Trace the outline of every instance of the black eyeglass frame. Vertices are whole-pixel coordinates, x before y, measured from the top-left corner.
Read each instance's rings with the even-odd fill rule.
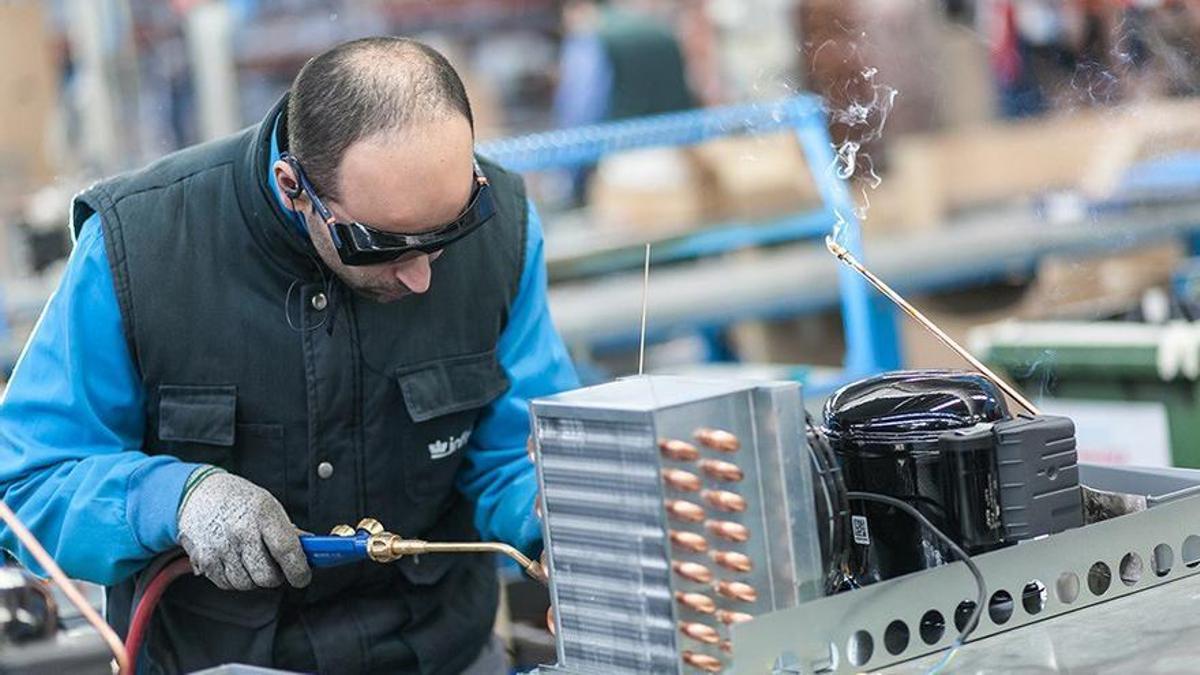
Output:
[[[489,182],[478,163],[473,164],[474,186],[466,208],[456,219],[446,225],[428,232],[411,234],[387,232],[356,221],[346,222],[337,219],[319,197],[315,188],[308,179],[300,161],[289,153],[285,152],[279,157],[295,171],[300,188],[309,198],[317,215],[328,227],[334,246],[342,262],[348,266],[364,266],[392,262],[411,252],[433,253],[471,234],[495,216],[496,209]]]

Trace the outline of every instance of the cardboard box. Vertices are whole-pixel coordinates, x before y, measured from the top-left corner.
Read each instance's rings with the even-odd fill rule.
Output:
[[[803,153],[793,133],[784,133],[722,138],[701,145],[694,150],[710,182],[714,198],[713,211],[716,216],[725,220],[753,220],[777,217],[821,207],[821,199]]]
[[[54,175],[53,165],[48,155],[48,141],[57,101],[57,68],[54,61],[50,35],[42,2],[35,0],[12,0],[0,3],[0,64],[0,90],[4,95],[4,105],[0,107],[0,199],[11,207],[15,199],[48,182]]]
[[[817,208],[822,204],[812,175],[794,134],[786,133],[722,138],[691,148],[655,149],[615,154],[601,161],[589,187],[589,199],[595,221],[604,227],[648,232],[659,236],[685,233],[698,227],[730,221],[754,221],[770,219]]]
[[[895,232],[928,230],[937,227],[957,211],[1020,199],[1056,190],[1079,189],[1096,198],[1103,198],[1115,187],[1126,170],[1137,161],[1172,150],[1200,147],[1200,102],[1193,100],[1145,102],[1118,109],[1090,110],[1018,122],[988,124],[939,133],[895,138],[890,153],[890,166],[879,189],[872,194],[871,226],[865,229],[867,235],[884,230]]]
[[[976,327],[1008,319],[1033,320],[1058,319],[1091,319],[1122,312],[1138,304],[1146,290],[1168,284],[1171,272],[1184,257],[1181,245],[1170,243],[1095,258],[1077,259],[1048,257],[1039,264],[1036,277],[1027,285],[995,285],[931,297],[917,296],[908,299],[936,324],[961,344],[966,345],[969,331]],[[910,368],[960,367],[962,360],[921,327],[905,316],[899,314],[905,365]]]
[[[704,166],[690,150],[675,148],[659,148],[618,153],[605,158],[598,166],[589,183],[588,200],[595,224],[605,229],[632,232],[651,237],[661,237],[685,233],[711,218],[713,211],[712,191],[708,187],[708,179]]]

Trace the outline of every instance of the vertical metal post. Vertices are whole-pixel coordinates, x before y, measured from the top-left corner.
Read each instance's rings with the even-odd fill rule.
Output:
[[[185,25],[185,33],[198,105],[200,138],[210,140],[238,131],[240,125],[237,77],[233,51],[234,10],[228,2],[207,2],[198,4],[189,11]]]
[[[69,0],[67,10],[72,19],[68,24],[68,37],[76,63],[75,107],[81,123],[79,163],[100,174],[113,172],[128,165],[130,157],[136,156],[136,137],[134,133],[137,112],[136,86],[136,63],[132,43],[132,23],[126,0]]]
[[[894,311],[890,305],[873,296],[873,291],[862,278],[844,265],[838,265],[846,346],[845,368],[848,375],[855,376],[900,368],[901,363],[900,346]],[[796,131],[818,190],[826,207],[835,218],[842,220],[841,243],[859,259],[864,259],[861,230],[847,186],[837,175],[836,159],[824,116],[817,111],[802,117]]]

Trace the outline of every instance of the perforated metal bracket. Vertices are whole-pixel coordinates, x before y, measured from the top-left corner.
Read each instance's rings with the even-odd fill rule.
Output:
[[[978,639],[1178,580],[1200,572],[1200,490],[1185,485],[1193,473],[1165,470],[1171,494],[1151,499],[1156,505],[1148,511],[1124,516],[975,557],[988,585],[989,604],[972,639]],[[975,585],[963,564],[951,564],[765,615],[734,629],[734,673],[845,673],[882,668],[948,648],[973,608]],[[1093,476],[1107,481],[1104,489],[1148,495],[1147,480],[1155,478],[1144,470],[1093,469]]]

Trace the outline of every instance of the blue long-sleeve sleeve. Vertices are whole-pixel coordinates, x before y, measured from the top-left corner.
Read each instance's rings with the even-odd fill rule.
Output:
[[[124,338],[112,276],[105,251],[100,218],[94,215],[86,222],[60,280],[20,358],[0,406],[0,492],[69,576],[99,583],[114,583],[137,571],[156,554],[174,545],[177,533],[176,511],[186,478],[197,467],[166,456],[149,456],[140,451],[144,427],[144,392]],[[37,572],[41,570],[7,527],[0,529],[0,544]]]
[[[530,429],[528,403],[531,399],[578,387],[578,379],[566,349],[552,322],[546,298],[547,280],[540,218],[531,202],[528,207],[528,228],[524,270],[508,323],[498,344],[499,361],[510,381],[510,388],[488,407],[473,433],[458,483],[461,491],[476,502],[476,525],[483,539],[504,541],[531,555],[538,554],[541,546],[541,525],[534,513],[537,484],[534,468],[526,453],[526,443]]]

